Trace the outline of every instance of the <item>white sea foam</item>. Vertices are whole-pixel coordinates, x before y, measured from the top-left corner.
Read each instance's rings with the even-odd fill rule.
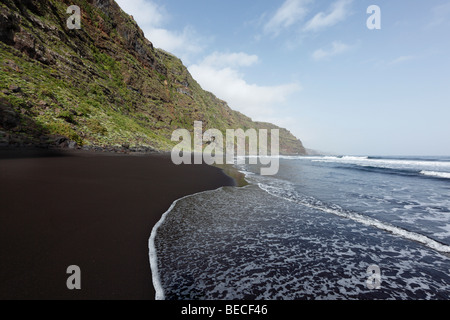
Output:
[[[353,221],[349,223],[344,220],[317,213],[318,209],[311,207],[298,210],[297,203],[289,201],[277,201],[273,195],[269,195],[255,185],[243,188],[224,188],[213,193],[204,193],[178,203],[159,229],[156,244],[158,249],[160,271],[166,299],[187,300],[237,300],[356,299],[441,299],[450,282],[446,273],[449,265],[448,258],[431,249],[414,243],[409,244],[402,238],[370,228]],[[371,263],[382,266],[382,291],[381,296],[375,291],[366,289],[366,270]],[[278,192],[292,192],[288,185]]]
[[[445,253],[450,253],[450,246],[438,242],[424,235],[409,231],[389,224],[370,217],[353,212],[345,210],[336,205],[330,207],[317,200],[312,202],[310,198],[304,200],[299,198],[293,193],[289,191],[286,196],[282,194],[286,191],[285,190],[260,183],[258,187],[270,194],[304,206],[324,212],[332,214],[358,222],[364,225],[373,227],[390,232],[398,236],[421,243],[434,250]]]
[[[345,156],[343,157],[331,157],[311,158],[312,162],[334,163],[351,164],[366,167],[386,168],[388,169],[413,170],[429,172],[433,172],[450,171],[450,161],[435,161],[417,160],[383,159],[370,159],[367,157],[359,157]]]
[[[444,172],[430,171],[426,171],[424,170],[420,172],[420,174],[428,176],[443,178],[445,178],[450,179],[450,172]]]
[[[154,288],[156,293],[155,296],[155,300],[165,300],[165,295],[164,290],[161,283],[160,275],[158,266],[158,262],[157,251],[155,245],[155,241],[159,227],[165,222],[166,218],[175,207],[177,203],[185,199],[201,194],[205,193],[214,192],[212,191],[205,191],[195,194],[186,196],[175,201],[168,210],[164,213],[159,221],[155,225],[152,230],[151,235],[149,241],[149,257],[152,274],[152,279]],[[223,189],[222,188],[216,189],[218,190]]]
[[[341,158],[341,159],[349,161],[354,161],[367,160],[370,158],[366,156],[345,156]]]

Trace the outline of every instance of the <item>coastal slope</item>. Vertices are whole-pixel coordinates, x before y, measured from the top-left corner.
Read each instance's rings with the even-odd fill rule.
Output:
[[[268,124],[255,122],[246,116],[232,109],[212,93],[203,90],[191,75],[180,59],[163,50],[155,48],[131,16],[127,15],[114,0],[0,0],[0,146],[57,146],[73,148],[80,147],[91,148],[113,146],[151,150],[169,151],[174,145],[170,137],[174,130],[181,128],[193,131],[194,121],[202,121],[205,130],[215,128],[225,133],[225,129],[280,129],[280,152],[284,154],[306,154],[303,144],[287,130]],[[67,26],[69,15],[66,8],[74,4],[81,8],[81,29],[70,30]]]

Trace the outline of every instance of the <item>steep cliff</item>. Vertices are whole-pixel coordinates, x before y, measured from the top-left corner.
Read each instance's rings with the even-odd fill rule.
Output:
[[[170,151],[174,143],[170,140],[173,130],[180,128],[193,129],[194,121],[203,121],[205,129],[214,128],[225,131],[227,129],[278,128],[269,124],[257,123],[240,113],[232,110],[226,103],[201,88],[178,58],[153,46],[133,19],[112,0],[0,0],[0,146],[57,145],[65,147],[86,146],[138,146]],[[285,129],[281,129],[281,153],[305,154],[305,150],[301,142]],[[70,30],[67,26],[67,8],[71,5],[78,5],[82,11],[81,29]]]

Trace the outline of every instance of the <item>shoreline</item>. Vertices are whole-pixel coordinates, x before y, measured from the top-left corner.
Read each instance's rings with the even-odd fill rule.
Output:
[[[37,155],[19,150],[17,154],[0,150],[0,199],[2,203],[0,216],[0,299],[39,299],[89,300],[110,299],[153,300],[155,296],[149,259],[149,238],[155,225],[161,220],[163,214],[178,200],[184,197],[226,186],[235,186],[237,182],[220,169],[205,165],[173,165],[167,154],[114,154],[72,151],[45,152]],[[65,283],[70,275],[66,274],[67,266],[78,265],[81,271],[82,290],[69,291]]]
[[[159,272],[157,252],[155,246],[154,242],[156,238],[159,227],[165,222],[166,218],[173,210],[179,202],[194,196],[199,195],[205,193],[217,191],[225,187],[221,187],[214,190],[208,190],[199,192],[194,194],[188,195],[174,201],[170,208],[163,214],[161,218],[154,226],[152,230],[151,235],[149,239],[149,257],[152,274],[153,286],[155,290],[155,300],[165,300],[165,294],[163,289],[161,283]]]

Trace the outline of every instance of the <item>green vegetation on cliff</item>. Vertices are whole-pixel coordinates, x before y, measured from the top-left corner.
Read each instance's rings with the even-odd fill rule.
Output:
[[[0,145],[27,145],[64,143],[68,145],[103,146],[146,146],[160,150],[170,150],[175,143],[170,140],[172,132],[177,128],[193,129],[194,121],[203,121],[205,129],[216,128],[225,132],[226,129],[278,128],[269,124],[257,123],[240,113],[230,109],[226,103],[200,87],[179,59],[165,51],[154,48],[133,19],[128,15],[112,0],[0,0]],[[305,153],[302,143],[285,129],[281,129],[281,153]],[[68,30],[66,22],[69,16],[66,12],[69,5],[78,5],[82,11],[82,28],[78,30]]]

